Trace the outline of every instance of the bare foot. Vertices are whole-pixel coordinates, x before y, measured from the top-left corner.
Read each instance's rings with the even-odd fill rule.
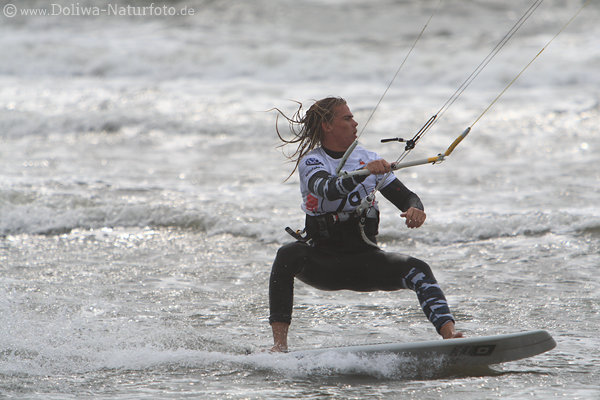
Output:
[[[464,336],[463,332],[457,331],[455,330],[455,326],[454,322],[450,321],[446,323],[445,323],[440,330],[440,335],[445,339],[463,338]]]
[[[279,322],[274,322],[271,324],[273,335],[274,341],[274,345],[270,351],[273,352],[287,352],[288,349],[287,342],[288,329],[290,325],[289,323]]]
[[[275,345],[268,351],[272,353],[277,352],[281,352],[285,353],[289,351],[288,350],[287,346],[277,345]]]

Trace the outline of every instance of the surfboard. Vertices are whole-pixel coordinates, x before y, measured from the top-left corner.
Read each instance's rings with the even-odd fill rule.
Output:
[[[393,343],[336,347],[294,351],[289,353],[300,358],[328,353],[339,354],[355,353],[361,355],[369,356],[383,354],[391,354],[408,357],[419,360],[435,360],[447,367],[460,366],[470,367],[479,366],[485,366],[518,360],[534,356],[550,350],[556,346],[556,342],[548,332],[543,330],[534,330],[525,332],[487,336],[442,340],[425,341],[408,343]]]

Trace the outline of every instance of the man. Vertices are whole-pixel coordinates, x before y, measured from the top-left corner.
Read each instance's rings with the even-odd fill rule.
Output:
[[[336,177],[335,172],[345,152],[357,137],[357,123],[344,99],[332,97],[316,101],[305,114],[301,116],[302,104],[291,119],[277,110],[289,123],[295,138],[286,140],[277,132],[284,144],[298,143],[298,148],[291,158],[297,157],[294,172],[298,168],[303,202],[302,207],[306,214],[306,237],[285,245],[278,250],[271,272],[269,289],[270,319],[274,340],[272,351],[287,351],[287,336],[292,314],[294,277],[322,290],[391,291],[408,288],[415,291],[424,313],[444,339],[463,337],[463,333],[455,331],[455,322],[442,291],[437,283],[429,266],[423,261],[404,255],[384,252],[375,245],[379,219],[378,205],[374,201],[358,215],[357,208],[365,197],[370,194],[381,179],[385,179],[380,189],[381,193],[399,209],[409,228],[418,228],[425,222],[426,215],[419,197],[404,186],[391,172],[391,164],[358,145],[352,152],[344,165],[345,170],[367,168],[371,174],[344,178]]]

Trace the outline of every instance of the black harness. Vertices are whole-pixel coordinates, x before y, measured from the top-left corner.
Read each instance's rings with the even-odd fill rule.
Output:
[[[290,227],[286,227],[286,232],[299,241],[311,244],[315,246],[333,246],[348,249],[363,249],[367,246],[372,246],[363,240],[361,232],[361,225],[364,232],[370,241],[376,244],[376,236],[378,233],[379,217],[379,213],[376,209],[372,208],[368,216],[359,216],[351,214],[328,213],[316,216],[306,215],[304,230],[293,231]]]

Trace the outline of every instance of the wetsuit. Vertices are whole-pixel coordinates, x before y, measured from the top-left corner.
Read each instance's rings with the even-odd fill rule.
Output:
[[[333,152],[323,148],[317,148],[306,155],[301,161],[298,168],[303,199],[302,209],[306,212],[306,231],[310,238],[309,242],[298,241],[284,245],[278,251],[271,271],[269,291],[270,307],[270,322],[291,322],[294,278],[298,278],[305,283],[322,290],[349,290],[365,292],[378,290],[391,291],[402,289],[411,289],[416,292],[420,304],[425,314],[438,331],[447,321],[454,321],[443,293],[430,268],[425,262],[409,256],[383,251],[363,239],[359,225],[359,218],[353,212],[363,198],[371,192],[383,175],[374,175],[339,178],[334,175],[343,153]],[[404,186],[393,174],[389,174],[380,192],[403,212],[413,207],[423,210],[423,206],[418,196]],[[379,158],[376,154],[358,146],[351,154],[344,167],[347,171],[358,169]],[[369,240],[375,244],[379,219],[379,211],[375,202],[362,230]]]

